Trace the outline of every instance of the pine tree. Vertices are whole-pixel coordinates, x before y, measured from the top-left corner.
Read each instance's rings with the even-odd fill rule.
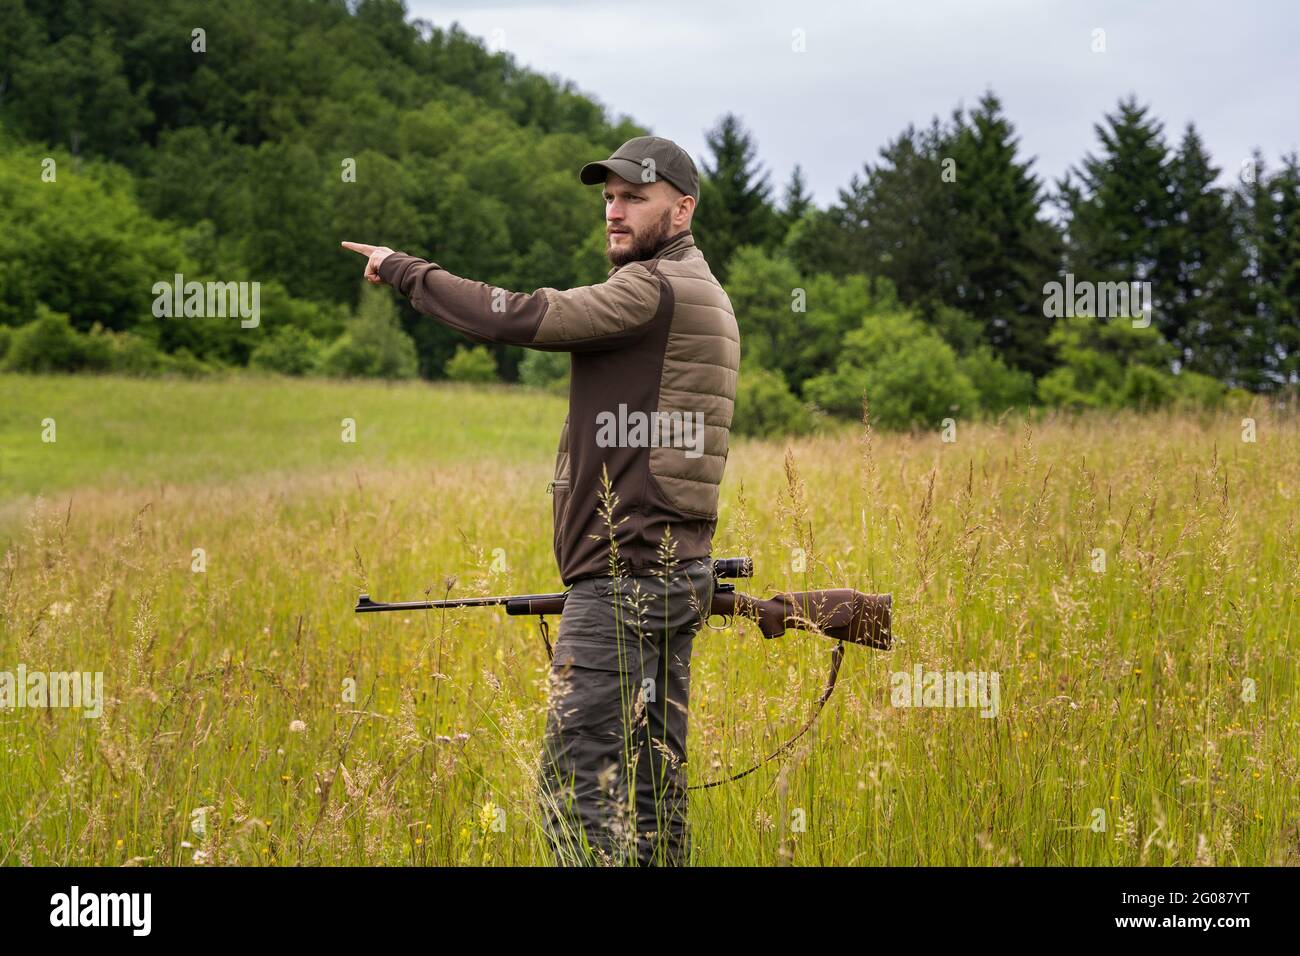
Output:
[[[891,279],[903,301],[927,310],[956,298],[957,269],[950,233],[955,193],[942,182],[941,156],[947,134],[936,119],[927,130],[910,127],[880,150],[880,163],[864,165],[864,177],[852,176],[848,189],[840,190],[840,200],[829,212],[846,249],[839,261],[842,269]]]
[[[1273,391],[1300,382],[1300,164],[1294,154],[1283,158],[1283,167],[1275,172],[1268,171],[1258,151],[1254,152],[1248,173],[1230,196],[1231,217],[1239,259],[1232,276],[1232,300],[1237,323],[1231,344],[1237,360],[1228,378],[1231,382],[1256,391]]]
[[[1245,176],[1229,197],[1229,209],[1232,223],[1236,260],[1231,278],[1231,299],[1241,328],[1234,345],[1238,355],[1237,369],[1230,379],[1233,383],[1254,390],[1269,390],[1276,382],[1277,359],[1275,344],[1272,287],[1275,205],[1269,186],[1270,177],[1260,153],[1256,150],[1248,167],[1249,175]]]
[[[700,205],[694,220],[693,230],[717,277],[724,282],[729,261],[737,248],[744,245],[768,246],[776,239],[777,215],[771,204],[771,188],[767,176],[756,160],[757,146],[737,116],[727,113],[706,135],[706,143],[712,155],[712,162],[703,163]]]
[[[781,209],[781,216],[787,228],[795,222],[801,219],[806,212],[813,207],[812,197],[808,190],[801,168],[797,163],[793,169],[790,179],[785,188],[783,205]]]
[[[955,117],[956,127],[944,145],[945,182],[952,191],[954,217],[948,229],[953,245],[958,278],[947,304],[965,312],[981,324],[987,340],[1007,363],[1041,376],[1054,364],[1045,340],[1051,328],[1043,313],[1043,286],[1057,275],[1060,258],[1060,238],[1053,226],[1039,217],[1043,201],[1041,181],[1029,171],[1034,160],[1018,161],[1014,127],[1002,114],[1001,103],[992,92],[986,92],[969,118]]]
[[[1262,238],[1263,253],[1261,262],[1262,294],[1272,333],[1274,371],[1272,385],[1300,383],[1300,159],[1293,153],[1284,157],[1282,168],[1268,179],[1269,213],[1268,228]]]
[[[1189,124],[1170,167],[1170,221],[1162,237],[1166,252],[1160,258],[1171,265],[1172,273],[1158,277],[1163,305],[1159,316],[1161,331],[1178,351],[1181,365],[1222,379],[1233,378],[1241,359],[1239,319],[1236,313],[1234,273],[1239,275],[1244,264],[1233,240],[1231,216],[1223,191],[1216,183],[1220,170],[1213,165],[1194,126]]]
[[[1089,155],[1059,183],[1061,203],[1068,216],[1067,239],[1067,262],[1077,281],[1106,282],[1153,281],[1153,297],[1160,303],[1166,295],[1162,282],[1172,274],[1167,261],[1168,248],[1161,235],[1171,218],[1171,189],[1168,164],[1168,149],[1162,137],[1162,124],[1146,115],[1148,111],[1131,98],[1120,102],[1117,112],[1106,116],[1104,124],[1093,127],[1103,147],[1100,156]]]

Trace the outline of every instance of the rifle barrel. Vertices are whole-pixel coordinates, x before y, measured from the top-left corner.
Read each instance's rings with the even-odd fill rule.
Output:
[[[549,609],[556,607],[557,599],[563,599],[568,591],[556,593],[448,600],[388,603],[375,601],[366,594],[360,595],[354,612],[373,612],[505,605],[509,614],[558,613]],[[748,557],[717,558],[713,562],[714,579],[747,578],[753,575],[753,561]],[[531,610],[535,606],[546,609],[542,612]]]
[[[414,602],[400,602],[390,603],[373,601],[368,594],[361,594],[354,610],[359,613],[368,612],[409,610],[500,605],[505,603],[511,598],[501,597],[470,598],[464,599]]]
[[[368,594],[360,595],[354,611],[358,613],[409,610],[419,610],[464,607],[507,606],[508,612],[513,607],[519,607],[525,602],[543,600],[552,600],[565,597],[567,592],[511,596],[500,596],[446,600],[389,603],[372,600]],[[529,613],[526,611],[514,611],[511,613]]]

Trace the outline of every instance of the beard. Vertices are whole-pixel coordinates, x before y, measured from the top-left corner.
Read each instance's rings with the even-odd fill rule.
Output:
[[[631,234],[631,244],[624,248],[614,250],[607,237],[606,255],[613,266],[620,267],[630,262],[639,261],[650,258],[668,234],[671,224],[671,209],[665,211],[660,220],[652,226],[646,227],[639,233],[633,230]],[[622,228],[631,229],[628,225]]]

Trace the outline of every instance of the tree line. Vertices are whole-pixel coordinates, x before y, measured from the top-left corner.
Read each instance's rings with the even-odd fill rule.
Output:
[[[577,184],[576,165],[647,131],[558,79],[529,71],[459,29],[410,19],[401,0],[235,0],[217,5],[187,0],[0,0],[6,30],[0,37],[0,367],[194,374],[247,365],[284,373],[503,380],[555,387],[567,371],[563,358],[509,347],[466,349],[464,339],[382,293],[363,289],[339,238],[361,237],[433,259],[454,272],[513,290],[575,286],[605,279],[599,191]],[[1221,403],[1238,390],[1275,393],[1300,379],[1300,168],[1292,155],[1270,168],[1259,154],[1231,166],[1227,186],[1192,125],[1172,145],[1150,109],[1128,98],[1096,125],[1096,144],[1062,180],[1049,186],[1034,173],[996,96],[990,90],[971,108],[901,132],[824,209],[813,204],[799,167],[776,196],[751,133],[730,113],[707,132],[695,236],[736,305],[744,355],[736,427],[758,433],[813,429],[824,415],[858,415],[865,391],[881,424],[902,426],[1038,403],[1073,407]],[[260,283],[262,320],[252,330],[224,317],[160,318],[149,309],[154,284],[173,278]],[[1087,284],[1150,282],[1149,322],[1105,314],[1049,316],[1043,289],[1066,273]]]

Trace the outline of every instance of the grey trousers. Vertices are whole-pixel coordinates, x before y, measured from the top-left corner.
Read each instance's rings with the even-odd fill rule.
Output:
[[[661,575],[623,577],[584,579],[574,583],[566,600],[550,672],[549,700],[538,789],[547,837],[558,865],[675,865],[687,863],[690,849],[686,771],[690,662],[694,636],[711,607],[714,583],[710,558],[681,561],[667,580]]]

